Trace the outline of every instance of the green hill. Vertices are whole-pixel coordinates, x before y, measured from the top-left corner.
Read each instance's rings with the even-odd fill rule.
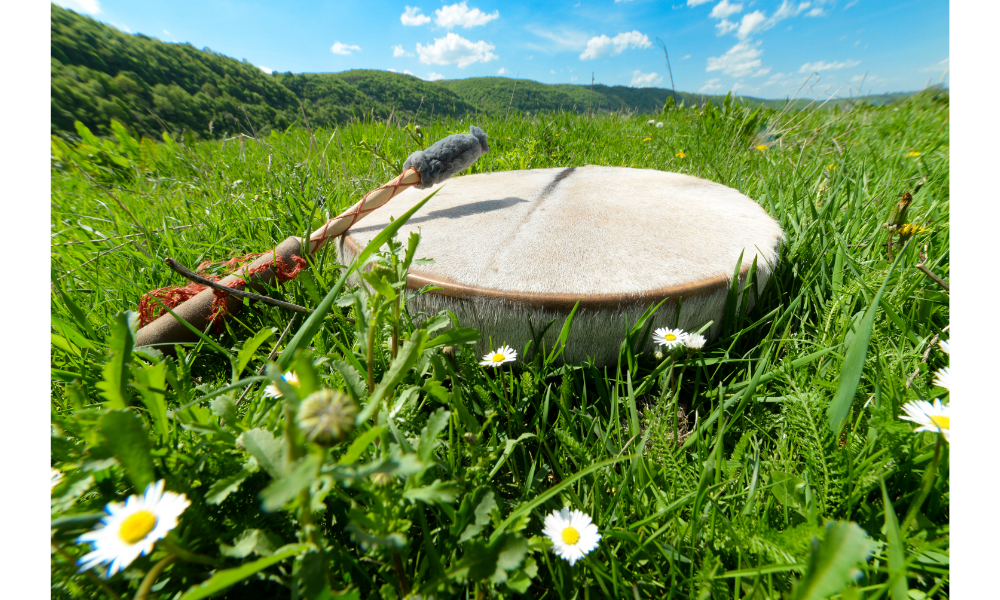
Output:
[[[80,121],[98,135],[109,135],[111,119],[119,120],[142,135],[159,138],[161,131],[186,132],[198,137],[217,137],[242,131],[248,133],[306,125],[327,128],[361,118],[386,119],[390,114],[408,120],[482,112],[613,111],[654,114],[675,94],[668,89],[597,85],[545,84],[529,80],[489,77],[429,82],[410,75],[378,70],[360,70],[313,74],[274,73],[269,76],[254,65],[186,44],[165,43],[141,34],[132,35],[51,4],[51,133],[74,132],[74,121]],[[825,105],[844,108],[861,102],[885,104],[910,94],[887,94],[883,96],[834,100]],[[724,97],[676,92],[676,100],[688,106],[721,101]],[[779,109],[790,104],[786,101],[741,97],[739,102]],[[811,100],[792,100],[791,109],[805,108]]]

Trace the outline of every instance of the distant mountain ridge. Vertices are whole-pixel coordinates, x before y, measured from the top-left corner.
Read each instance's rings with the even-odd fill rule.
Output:
[[[108,136],[112,118],[147,136],[158,137],[164,129],[189,132],[198,137],[218,137],[228,133],[282,130],[295,126],[329,128],[352,119],[400,117],[430,119],[436,116],[460,116],[476,112],[615,111],[652,114],[661,110],[669,97],[688,105],[722,101],[723,96],[695,94],[660,88],[637,88],[601,85],[545,84],[529,80],[495,77],[426,81],[410,75],[380,70],[357,70],[318,74],[265,73],[254,65],[186,44],[165,43],[141,34],[133,35],[51,4],[51,133],[75,132],[74,121],[79,121],[96,133]],[[742,97],[740,101],[776,109],[786,105],[786,101]],[[893,94],[877,97],[880,104],[910,94]],[[802,108],[811,101],[796,100],[791,108]],[[831,103],[843,106],[848,100],[836,100]]]

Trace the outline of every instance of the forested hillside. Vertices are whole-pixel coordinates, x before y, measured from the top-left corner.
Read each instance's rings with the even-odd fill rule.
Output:
[[[378,70],[357,70],[319,74],[265,73],[254,65],[187,44],[168,43],[140,34],[133,35],[51,4],[51,133],[75,132],[74,121],[80,121],[98,135],[109,135],[111,119],[116,119],[143,136],[158,137],[164,130],[210,138],[241,132],[256,133],[304,125],[327,128],[365,118],[386,119],[391,113],[402,119],[460,116],[470,113],[565,111],[582,113],[616,111],[656,113],[673,94],[670,89],[596,85],[545,84],[529,80],[491,77],[429,82],[410,75]],[[688,106],[710,102],[721,103],[723,97],[677,92],[676,100]],[[740,102],[780,109],[786,102],[743,97]],[[904,95],[894,94],[870,99],[881,104]],[[842,99],[827,104],[843,107],[859,100]],[[796,100],[791,108],[804,108],[810,100]]]

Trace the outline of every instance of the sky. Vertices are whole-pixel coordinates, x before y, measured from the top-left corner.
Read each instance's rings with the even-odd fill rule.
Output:
[[[929,83],[949,83],[949,3],[944,1],[828,0],[674,0],[577,0],[541,2],[474,0],[458,2],[425,0],[346,2],[317,1],[173,0],[169,2],[136,2],[132,0],[57,0],[59,4],[130,33],[140,33],[168,42],[188,43],[252,63],[266,72],[335,72],[353,69],[380,69],[408,73],[427,80],[491,76],[529,79],[545,83],[598,84],[670,88],[671,71],[676,89],[689,92],[738,94],[766,98],[839,96],[921,90]],[[669,55],[670,72],[661,42]]]

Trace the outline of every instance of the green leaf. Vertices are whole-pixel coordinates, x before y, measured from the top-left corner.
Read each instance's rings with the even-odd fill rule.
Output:
[[[238,444],[245,448],[250,455],[254,457],[261,468],[274,478],[279,478],[285,474],[284,459],[284,446],[280,438],[276,439],[271,432],[261,428],[257,428],[243,432],[238,439]]]
[[[838,435],[847,419],[859,385],[866,358],[877,309],[889,280],[908,246],[908,242],[900,251],[854,335],[848,348],[842,367],[837,391],[828,409],[829,426],[834,433]]]
[[[281,545],[281,541],[274,535],[260,529],[249,529],[244,531],[234,542],[232,546],[220,544],[220,553],[224,556],[243,559],[252,554],[256,554],[264,557],[273,555],[276,549]]]
[[[235,474],[225,478],[215,481],[210,487],[205,495],[205,500],[211,504],[219,504],[226,499],[228,495],[237,490],[245,479],[257,471],[258,467],[255,459],[251,458],[241,470]]]
[[[164,394],[166,386],[166,362],[160,362],[148,367],[133,370],[133,375],[143,403],[146,407],[157,431],[160,435],[161,441],[165,442],[169,439],[170,431]]]
[[[299,553],[312,548],[311,544],[289,544],[281,548],[272,555],[240,566],[236,568],[216,572],[209,580],[201,584],[189,588],[187,592],[181,596],[180,600],[200,600],[216,594],[234,585],[267,568]]]
[[[368,404],[359,413],[356,418],[356,425],[366,422],[379,406],[384,398],[408,375],[423,351],[426,338],[426,333],[422,330],[417,330],[410,340],[406,340],[377,387]]]
[[[404,491],[402,496],[414,502],[420,501],[426,504],[450,504],[454,502],[460,492],[460,488],[456,483],[451,481],[445,482],[436,479],[432,484],[416,488],[412,488]]]
[[[384,276],[378,277],[373,272],[370,271],[361,273],[362,278],[378,293],[385,297],[390,301],[395,300],[396,296],[396,292],[388,282]]]
[[[425,349],[435,348],[450,345],[469,344],[474,343],[479,341],[481,334],[479,330],[472,328],[453,328],[447,330],[433,338],[425,344]]]
[[[273,328],[264,328],[256,333],[254,337],[244,343],[236,358],[233,367],[233,383],[237,380],[251,360],[256,352],[263,343],[273,336],[274,332]]]
[[[883,478],[879,477],[883,496],[889,570],[890,578],[896,578],[891,586],[889,595],[892,600],[908,600],[908,589],[904,561],[904,547],[898,521]]]
[[[306,457],[286,476],[272,481],[261,493],[262,507],[265,512],[271,512],[279,510],[286,504],[294,499],[300,491],[307,488],[318,475],[322,457],[313,454]]]
[[[106,445],[125,469],[136,491],[142,493],[154,479],[154,467],[150,452],[149,435],[140,417],[130,410],[112,410],[105,413],[100,420],[99,428]]]
[[[856,567],[857,563],[865,561],[873,549],[873,544],[863,529],[853,522],[837,521],[827,524],[825,539],[820,543],[814,536],[806,571],[795,590],[792,600],[822,600],[840,592],[860,574]]]
[[[138,318],[134,312],[120,312],[116,316],[111,328],[111,334],[109,344],[111,357],[103,368],[103,381],[99,382],[96,387],[102,391],[104,396],[108,401],[108,407],[115,409],[123,409],[127,407],[128,403],[127,385],[129,377],[129,368],[134,340],[129,322]]]
[[[525,594],[530,586],[531,581],[537,574],[538,569],[537,564],[534,558],[528,557],[525,561],[524,566],[511,573],[506,582],[506,586],[515,592],[521,594]]]
[[[346,390],[355,402],[360,403],[367,393],[367,386],[357,369],[346,361],[334,360],[331,364],[343,378],[346,384]]]
[[[447,572],[449,578],[462,581],[474,581],[488,579],[494,583],[502,583],[508,580],[507,572],[517,569],[523,561],[528,551],[528,542],[521,534],[511,533],[503,533],[488,543],[478,540],[472,542],[466,545],[463,558]]]
[[[775,498],[786,507],[795,510],[803,509],[806,505],[804,493],[804,480],[798,477],[781,472],[775,471],[770,474],[772,485],[770,489]]]
[[[581,302],[577,301],[564,323],[560,333],[549,355],[545,360],[546,365],[550,364],[564,352],[569,333],[577,310]]]
[[[459,512],[461,520],[456,523],[459,527],[467,521],[469,517],[464,515],[472,511],[475,519],[464,528],[458,541],[461,544],[478,536],[490,521],[490,514],[497,506],[493,491],[485,486],[477,489],[473,494],[463,498]],[[474,512],[470,509],[475,506]]]
[[[447,426],[451,413],[443,408],[439,408],[429,416],[424,427],[422,428],[417,450],[418,455],[421,460],[426,463],[430,462],[434,449],[438,446],[437,438],[440,434]]]
[[[492,479],[506,461],[516,445],[517,444],[529,438],[536,437],[535,434],[529,433],[522,433],[518,438],[513,440],[509,439],[505,441],[505,449],[502,455],[490,473],[489,479]]]
[[[351,444],[345,453],[338,459],[338,464],[345,465],[351,465],[355,463],[361,455],[375,439],[379,438],[382,433],[386,431],[386,426],[379,426],[371,429],[358,436]]]

